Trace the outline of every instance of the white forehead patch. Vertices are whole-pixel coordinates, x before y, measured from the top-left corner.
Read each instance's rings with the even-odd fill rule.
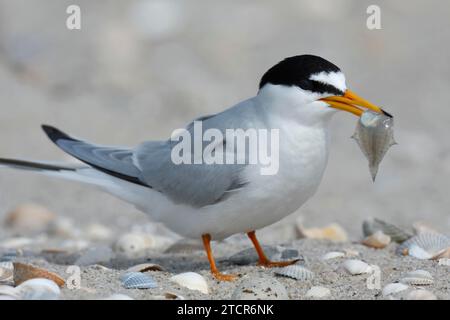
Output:
[[[309,79],[312,80],[320,82],[331,85],[344,92],[345,92],[347,88],[346,86],[346,82],[344,74],[341,72],[323,72],[325,71],[311,75]]]

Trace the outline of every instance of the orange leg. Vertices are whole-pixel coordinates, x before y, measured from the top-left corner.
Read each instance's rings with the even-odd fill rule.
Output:
[[[259,257],[258,265],[265,267],[284,267],[293,264],[300,260],[298,259],[287,261],[273,262],[268,259],[258,241],[256,237],[255,231],[252,231],[247,233],[248,236],[252,242],[256,250]]]
[[[203,234],[202,237],[203,242],[206,253],[207,253],[207,257],[209,261],[212,275],[218,280],[221,281],[232,281],[236,279],[238,277],[235,275],[222,274],[217,268],[212,252],[210,244],[211,238],[212,237],[208,234]]]

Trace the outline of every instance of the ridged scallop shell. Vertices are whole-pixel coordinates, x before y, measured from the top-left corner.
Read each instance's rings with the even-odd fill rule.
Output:
[[[312,280],[315,276],[313,272],[306,268],[302,266],[294,264],[295,265],[291,265],[284,267],[275,269],[274,273],[277,275],[287,277],[298,280],[303,281],[307,281]]]
[[[366,263],[360,260],[354,259],[350,259],[343,262],[342,266],[349,274],[354,275],[358,275],[372,272],[372,267]]]
[[[405,284],[414,285],[430,285],[434,283],[434,281],[432,275],[427,271],[423,270],[418,270],[407,273],[404,276],[400,281]]]
[[[156,288],[157,284],[155,280],[150,276],[146,274],[139,272],[125,272],[120,278],[124,287],[127,289],[147,289]]]
[[[334,251],[330,252],[329,252],[323,255],[321,259],[324,260],[328,260],[343,257],[345,256],[345,253],[341,252]]]
[[[42,278],[36,278],[25,281],[18,286],[17,285],[16,289],[21,299],[28,300],[57,300],[61,292],[59,286],[54,282],[48,279]]]
[[[375,218],[364,220],[363,225],[363,233],[365,237],[370,236],[374,234],[378,231],[382,231],[386,235],[390,236],[391,240],[394,242],[401,243],[407,240],[413,236],[413,234],[406,231],[392,224],[386,222],[382,220]]]
[[[201,275],[197,273],[193,272],[186,272],[184,273],[178,274],[171,277],[170,280],[175,283],[183,287],[185,287],[191,290],[196,290],[201,292],[205,294],[209,294],[209,288],[206,279]]]
[[[47,270],[41,268],[26,264],[17,262],[14,262],[14,283],[16,286],[28,280],[36,278],[44,278],[50,280],[54,282],[61,287],[65,284],[65,280],[56,274]]]
[[[331,295],[331,291],[329,288],[318,286],[314,286],[308,290],[306,294],[306,297],[313,298],[324,298],[330,295]]]
[[[378,231],[373,234],[365,238],[362,242],[366,246],[374,248],[379,249],[385,248],[391,241],[391,240],[390,236],[386,235],[381,231]]]
[[[354,135],[351,137],[355,139],[364,155],[368,159],[370,172],[374,181],[378,171],[378,167],[387,151],[392,145],[396,144],[393,135],[393,118],[386,115],[369,110],[366,110],[361,116],[357,124]]]
[[[409,288],[408,285],[401,283],[390,283],[385,286],[382,291],[382,295],[386,297],[387,296],[392,295],[405,290]]]
[[[415,257],[419,259],[431,259],[442,258],[444,253],[450,248],[450,238],[444,235],[432,232],[425,232],[417,235],[406,241],[398,247],[397,254],[408,255]]]

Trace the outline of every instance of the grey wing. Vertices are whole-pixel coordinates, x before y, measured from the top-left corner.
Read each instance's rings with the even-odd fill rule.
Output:
[[[101,171],[111,175],[133,183],[139,184],[144,186],[151,187],[139,179],[141,172],[133,163],[133,150],[124,148],[101,146],[88,143],[71,137],[59,130],[51,126],[43,125],[42,127],[48,136],[56,145],[69,154],[81,161]]]
[[[164,142],[146,142],[140,145],[135,151],[135,161],[141,170],[141,174],[140,179],[154,188],[167,196],[176,203],[181,204],[186,204],[195,207],[200,207],[215,204],[227,198],[247,184],[242,178],[242,171],[245,165],[227,164],[176,164],[172,161],[171,156],[172,145],[170,141]]]

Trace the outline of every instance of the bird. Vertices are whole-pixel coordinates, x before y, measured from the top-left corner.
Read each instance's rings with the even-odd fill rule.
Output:
[[[93,144],[71,136],[52,126],[41,125],[50,140],[66,153],[79,160],[83,164],[72,164],[5,158],[0,158],[0,166],[31,171],[93,185],[129,203],[183,237],[202,240],[212,275],[218,281],[233,281],[239,276],[220,272],[216,264],[211,245],[212,240],[222,240],[234,234],[247,234],[258,255],[258,265],[265,267],[282,267],[294,264],[298,260],[284,261],[271,261],[266,255],[256,236],[256,231],[274,223],[293,213],[314,195],[321,181],[327,164],[329,151],[329,123],[335,113],[345,111],[360,117],[366,109],[379,113],[386,113],[383,109],[362,98],[347,88],[345,75],[336,65],[321,57],[309,54],[287,57],[270,68],[262,75],[256,95],[218,113],[197,118],[186,126],[183,132],[193,133],[196,123],[200,123],[203,130],[212,129],[223,134],[223,139],[214,142],[214,152],[222,152],[229,142],[225,133],[228,129],[240,129],[277,130],[279,137],[277,146],[278,154],[278,168],[275,174],[261,174],[262,163],[179,163],[173,162],[173,150],[178,144],[173,137],[163,141],[149,140],[138,144],[134,147],[117,147]],[[232,147],[228,152],[237,157],[241,151]],[[192,158],[192,150],[183,150],[183,154]],[[251,155],[253,151],[244,150],[245,156]]]

